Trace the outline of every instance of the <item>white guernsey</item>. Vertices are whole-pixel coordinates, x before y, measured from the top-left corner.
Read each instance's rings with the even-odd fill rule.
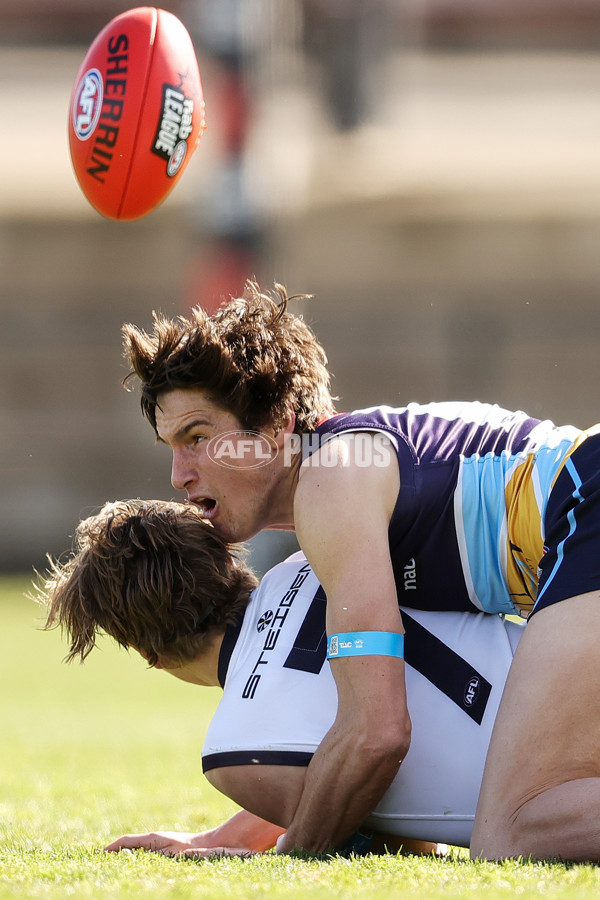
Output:
[[[503,688],[523,626],[494,615],[480,613],[428,612],[403,609],[408,706],[412,721],[412,743],[393,783],[365,825],[406,838],[469,846],[486,753]],[[204,772],[233,766],[306,766],[335,718],[337,703],[336,687],[326,655],[325,614],[326,597],[304,556],[299,552],[269,572],[254,592],[240,628],[227,631],[220,654],[219,678],[225,691],[208,731],[203,751]]]

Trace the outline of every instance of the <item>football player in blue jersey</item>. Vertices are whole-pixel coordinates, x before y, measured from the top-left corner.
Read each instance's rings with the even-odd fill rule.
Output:
[[[47,627],[63,626],[70,637],[69,657],[85,658],[95,645],[97,634],[103,630],[125,647],[135,647],[148,662],[192,684],[223,687],[223,696],[207,732],[202,753],[203,770],[211,783],[242,806],[243,810],[221,826],[199,834],[162,832],[124,836],[108,846],[110,850],[139,848],[203,856],[218,852],[236,854],[266,850],[283,841],[303,788],[308,764],[335,716],[338,695],[326,653],[326,597],[302,552],[269,570],[257,588],[255,577],[191,505],[138,500],[110,504],[78,526],[73,556],[53,566],[39,593],[48,607]],[[441,852],[438,842],[468,846],[489,739],[507,675],[523,627],[496,615],[403,610],[406,631],[407,689],[414,736],[405,761],[380,802],[373,796],[371,814],[358,833],[346,842],[346,851],[382,852],[384,848]],[[345,641],[338,641],[337,653],[343,653]],[[368,632],[364,648],[369,656]]]
[[[374,795],[382,796],[409,750],[411,732],[400,638],[405,629],[398,605],[418,609],[522,613],[529,616],[526,639],[520,647],[491,750],[474,839],[478,854],[491,858],[525,855],[600,859],[600,844],[585,823],[565,829],[564,821],[577,823],[600,804],[600,763],[594,752],[600,738],[600,665],[596,663],[596,603],[600,597],[598,485],[600,466],[600,434],[475,402],[376,407],[347,414],[335,411],[324,351],[307,325],[289,312],[284,288],[268,296],[251,283],[244,298],[233,301],[212,316],[195,309],[189,319],[157,317],[151,334],[125,325],[126,354],[141,385],[142,407],[158,438],[172,449],[172,481],[228,541],[243,541],[265,528],[295,529],[298,540],[327,594],[327,626],[336,646],[347,646],[365,631],[375,632],[370,656],[337,658],[332,666],[339,697],[337,716],[309,765],[300,802],[280,848],[319,851],[352,833],[363,819]],[[531,711],[519,715],[522,684],[526,683]],[[587,710],[585,734],[573,729],[573,719]],[[343,786],[335,781],[340,769],[347,775]],[[517,753],[502,753],[508,742]]]

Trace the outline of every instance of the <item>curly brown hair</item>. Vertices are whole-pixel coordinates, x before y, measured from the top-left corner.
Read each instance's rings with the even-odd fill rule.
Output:
[[[66,660],[70,661],[79,656],[82,662],[96,644],[98,633],[104,631],[124,647],[137,649],[152,666],[162,659],[178,666],[196,658],[208,641],[229,625],[240,621],[257,581],[250,569],[242,563],[240,549],[223,541],[193,506],[173,502],[131,500],[105,504],[99,513],[82,521],[76,530],[72,552],[65,562],[50,560],[49,569],[36,586],[35,599],[49,607],[45,630],[59,626],[69,635],[70,647]]]
[[[282,285],[275,285],[274,297],[262,292],[256,282],[248,281],[242,298],[234,299],[211,316],[199,307],[193,309],[189,319],[180,316],[173,320],[155,312],[153,332],[149,334],[130,324],[123,325],[124,351],[132,370],[125,380],[126,386],[132,376],[137,376],[141,383],[141,404],[143,413],[156,431],[156,407],[160,394],[171,390],[200,388],[207,391],[212,402],[233,413],[244,428],[255,429],[269,425],[277,430],[285,424],[290,408],[296,413],[296,432],[313,432],[321,418],[334,414],[326,355],[313,332],[300,317],[287,311],[288,302],[308,295],[289,296]]]

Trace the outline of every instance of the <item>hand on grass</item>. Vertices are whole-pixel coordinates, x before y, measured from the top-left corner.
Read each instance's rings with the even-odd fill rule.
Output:
[[[122,836],[104,848],[106,852],[118,852],[124,850],[134,850],[139,849],[152,851],[167,856],[185,856],[199,858],[205,858],[217,856],[241,856],[245,857],[255,855],[255,851],[245,848],[218,846],[203,846],[205,834],[200,834],[180,832],[153,832],[145,834],[133,834]]]

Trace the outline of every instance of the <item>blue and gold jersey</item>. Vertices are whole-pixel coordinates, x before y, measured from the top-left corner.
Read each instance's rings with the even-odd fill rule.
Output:
[[[332,436],[352,432],[383,432],[389,437],[395,449],[400,476],[400,489],[389,527],[390,547],[400,604],[419,610],[462,610],[528,614],[536,601],[540,562],[544,552],[544,515],[551,488],[567,458],[587,434],[572,426],[560,426],[492,405],[476,402],[443,402],[424,405],[413,403],[401,408],[382,406],[337,415],[320,424],[317,430],[320,443]]]

